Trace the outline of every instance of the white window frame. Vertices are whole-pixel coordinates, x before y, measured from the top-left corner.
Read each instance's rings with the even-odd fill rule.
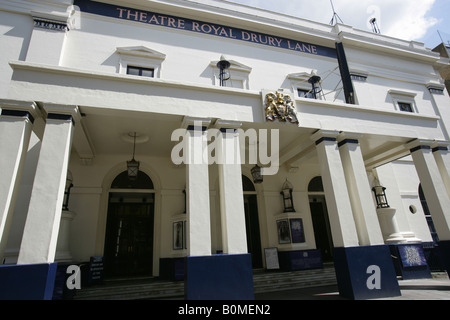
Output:
[[[295,93],[295,97],[297,98],[308,99],[319,100],[323,100],[323,96],[324,95],[320,94],[315,98],[301,97],[298,95],[298,90],[310,91],[312,90],[312,86],[308,81],[312,76],[317,74],[317,70],[311,70],[310,72],[306,72],[296,73],[290,74],[287,76],[290,81],[292,91]]]
[[[120,55],[118,70],[119,74],[127,74],[127,67],[129,66],[145,68],[154,69],[154,78],[161,78],[162,74],[162,64],[165,59],[166,55],[157,51],[141,46],[135,47],[117,47],[116,52]]]
[[[249,90],[249,75],[252,70],[252,68],[245,65],[234,60],[228,60],[230,63],[229,71],[230,73],[230,79],[225,82],[225,87],[238,88]],[[218,60],[210,62],[210,66],[213,71],[212,80],[214,86],[220,86],[220,71],[217,66]],[[238,87],[231,85],[227,85],[227,83],[232,82],[233,84],[233,81],[237,81],[243,85]]]
[[[413,92],[403,91],[392,89],[388,91],[392,99],[394,105],[394,109],[397,111],[402,112],[407,112],[405,111],[401,111],[399,105],[399,103],[406,103],[411,105],[412,111],[411,113],[418,113],[417,104],[416,106],[415,98],[417,94]]]

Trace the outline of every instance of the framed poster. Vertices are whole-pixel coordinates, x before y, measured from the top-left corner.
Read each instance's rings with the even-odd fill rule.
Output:
[[[422,249],[420,246],[416,245],[412,244],[414,245],[402,245],[398,246],[398,249],[403,267],[409,267],[426,266],[427,262]]]
[[[284,244],[291,243],[290,233],[288,219],[280,219],[282,220],[277,220],[277,226],[278,240],[279,244]]]
[[[184,247],[184,232],[183,221],[178,221],[173,223],[173,249],[176,250],[182,250]]]
[[[266,267],[266,269],[271,270],[279,269],[278,249],[275,247],[273,248],[266,248],[264,249],[265,253]]]
[[[305,242],[305,238],[302,220],[301,218],[296,218],[294,219],[290,219],[290,227],[292,239],[293,244],[294,243],[301,243]]]

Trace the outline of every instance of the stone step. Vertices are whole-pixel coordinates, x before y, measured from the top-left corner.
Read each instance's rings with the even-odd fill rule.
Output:
[[[157,278],[143,278],[141,279],[106,280],[101,284],[84,288],[75,292],[74,300],[125,300],[158,299],[184,299],[184,281],[164,281]],[[321,269],[285,272],[267,272],[255,271],[253,279],[255,294],[267,292],[271,292],[295,289],[300,288],[314,287],[337,284],[334,267],[326,267]]]

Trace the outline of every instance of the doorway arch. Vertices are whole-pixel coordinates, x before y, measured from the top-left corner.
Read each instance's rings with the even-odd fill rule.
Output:
[[[317,249],[321,250],[322,260],[325,262],[329,262],[333,261],[333,243],[331,229],[328,214],[324,190],[321,176],[316,176],[309,181],[308,188],[308,193],[311,216],[313,224],[314,234]]]
[[[153,182],[148,175],[141,171],[136,180],[129,180],[126,170],[117,175],[111,184],[108,200],[108,206],[104,247],[105,267],[105,276],[109,277],[122,276],[152,275],[153,271],[154,223],[155,209],[155,195]]]
[[[244,200],[244,206],[246,226],[247,242],[247,248],[252,257],[252,267],[255,269],[262,268],[263,266],[262,251],[260,234],[259,217],[257,201],[257,193],[254,185],[252,181],[246,176],[242,175],[243,192]]]

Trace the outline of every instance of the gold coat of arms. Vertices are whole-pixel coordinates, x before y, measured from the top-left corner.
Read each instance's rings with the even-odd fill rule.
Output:
[[[265,113],[266,120],[272,122],[277,119],[281,122],[289,122],[295,124],[299,124],[294,103],[289,95],[277,91],[276,93],[270,92],[266,94],[266,99],[265,106],[266,104]]]

